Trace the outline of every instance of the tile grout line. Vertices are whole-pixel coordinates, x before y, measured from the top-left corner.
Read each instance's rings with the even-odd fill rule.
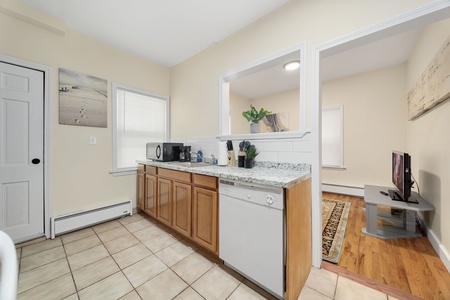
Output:
[[[71,265],[70,266],[69,258],[66,251],[65,247],[65,243],[64,243],[62,238],[59,239],[61,239],[61,243],[65,254],[66,261],[68,265],[70,274],[72,278],[73,283],[75,288],[75,293],[78,299],[80,299],[79,292],[78,294],[78,289],[74,276]]]
[[[142,299],[142,298],[134,286],[130,281],[129,279],[123,271],[123,269],[119,266],[118,262],[114,259],[113,255],[110,251],[106,246],[102,239],[98,236],[97,232],[93,229],[96,235],[97,235],[103,246],[106,250],[111,258],[117,266],[119,268],[119,272],[116,272],[100,280],[103,280],[117,273],[121,272],[122,274],[126,279],[129,283],[133,289],[131,290],[133,291],[137,294],[140,299]],[[132,232],[123,224],[119,221],[123,218],[121,218],[117,220],[119,224],[123,227],[134,237],[138,240],[140,244],[141,244],[145,247],[140,240],[136,238]],[[136,245],[133,245],[129,247],[122,250],[116,253],[119,253]],[[135,264],[141,261],[146,258],[146,257],[142,259],[130,265],[130,266]],[[124,295],[119,298],[119,299],[131,293],[131,291]],[[153,255],[155,254],[149,249],[148,249],[152,254]],[[115,228],[110,229],[114,231]],[[135,222],[130,222],[132,223],[127,223],[130,224]],[[93,283],[94,284],[98,282],[100,281]]]
[[[122,224],[119,218],[117,221],[120,225],[104,231],[105,232],[122,227],[128,232],[126,235],[130,234],[138,243],[130,246],[116,253],[119,253],[137,245],[140,245],[149,251],[150,255],[143,258],[126,267],[122,268],[120,266],[109,249],[107,248],[105,244],[116,239],[123,237],[122,235],[106,242],[101,239],[98,232],[93,228],[96,226],[86,227],[92,230],[93,234],[91,235],[83,236],[65,243],[62,234],[59,238],[61,243],[56,246],[36,253],[35,254],[62,246],[65,260],[68,266],[68,273],[62,275],[70,274],[76,292],[68,296],[76,295],[77,299],[81,299],[79,292],[87,288],[92,286],[100,281],[110,277],[118,273],[117,271],[105,277],[80,289],[77,284],[75,279],[74,272],[70,263],[69,256],[66,247],[70,244],[94,236],[100,241],[100,245],[90,246],[88,248],[70,255],[71,256],[93,248],[102,245],[102,247],[106,249],[109,258],[111,258],[122,274],[133,288],[121,298],[134,291],[141,300],[141,296],[136,289],[163,273],[164,271],[154,275],[153,277],[135,288],[124,272],[125,269],[147,258],[151,255],[154,255],[160,262],[166,266],[165,270],[169,270],[175,274],[180,280],[188,286],[173,297],[175,298],[190,288],[203,299],[206,298],[196,290],[192,285],[203,277],[215,267],[222,269],[218,264],[201,254],[198,249],[191,246],[188,241],[183,237],[179,240],[171,234],[163,229],[161,229],[165,232],[160,234],[166,234],[177,240],[173,243],[155,252],[154,252],[133,234],[136,232],[154,226],[158,228],[157,224],[149,221],[149,226],[131,232],[126,225],[132,224],[141,220],[136,220],[126,224]],[[200,255],[210,262],[211,266],[190,284],[185,280],[171,267],[195,254]],[[170,266],[160,259],[156,254],[176,244],[179,243],[193,252]],[[20,256],[18,261],[19,265],[19,271],[22,266],[23,252],[24,245],[19,250]],[[240,279],[238,284],[227,297],[227,300],[243,283],[245,279]],[[90,265],[99,261],[99,259],[84,266]],[[38,268],[47,265],[48,263],[37,267]],[[227,272],[229,276],[236,277]],[[58,278],[55,278],[46,282],[46,283]],[[36,269],[35,267],[29,271]]]

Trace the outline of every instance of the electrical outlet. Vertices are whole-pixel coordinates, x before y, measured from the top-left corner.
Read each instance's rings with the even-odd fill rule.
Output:
[[[96,136],[90,136],[89,141],[90,144],[92,145],[96,145],[97,143]]]

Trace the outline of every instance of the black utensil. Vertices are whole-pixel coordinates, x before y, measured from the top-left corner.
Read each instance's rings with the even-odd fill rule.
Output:
[[[251,144],[249,141],[244,141],[245,143],[244,142],[244,147],[243,151],[246,152],[248,148]]]
[[[242,151],[243,151],[244,145],[245,140],[239,143],[239,150]]]
[[[228,151],[232,151],[233,149],[233,145],[231,140],[228,140],[227,143],[227,147]]]

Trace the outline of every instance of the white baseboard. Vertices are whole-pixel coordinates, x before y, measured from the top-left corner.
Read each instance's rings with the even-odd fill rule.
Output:
[[[347,186],[338,185],[322,183],[322,191],[325,192],[347,195],[358,197],[364,197],[364,188],[362,188]]]
[[[418,220],[422,229],[424,230],[428,239],[440,258],[443,263],[445,266],[448,272],[450,272],[450,256],[449,254],[436,235],[425,223],[421,215],[417,214]]]

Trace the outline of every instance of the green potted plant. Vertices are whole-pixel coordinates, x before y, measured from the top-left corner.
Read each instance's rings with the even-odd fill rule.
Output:
[[[244,168],[253,168],[254,164],[254,160],[259,153],[259,151],[254,145],[250,145],[247,149],[244,162]]]
[[[242,112],[242,116],[248,121],[253,123],[250,124],[250,132],[253,133],[258,133],[260,132],[259,121],[263,119],[266,115],[271,114],[271,111],[266,110],[262,107],[259,111],[252,105],[250,105],[250,110]]]

